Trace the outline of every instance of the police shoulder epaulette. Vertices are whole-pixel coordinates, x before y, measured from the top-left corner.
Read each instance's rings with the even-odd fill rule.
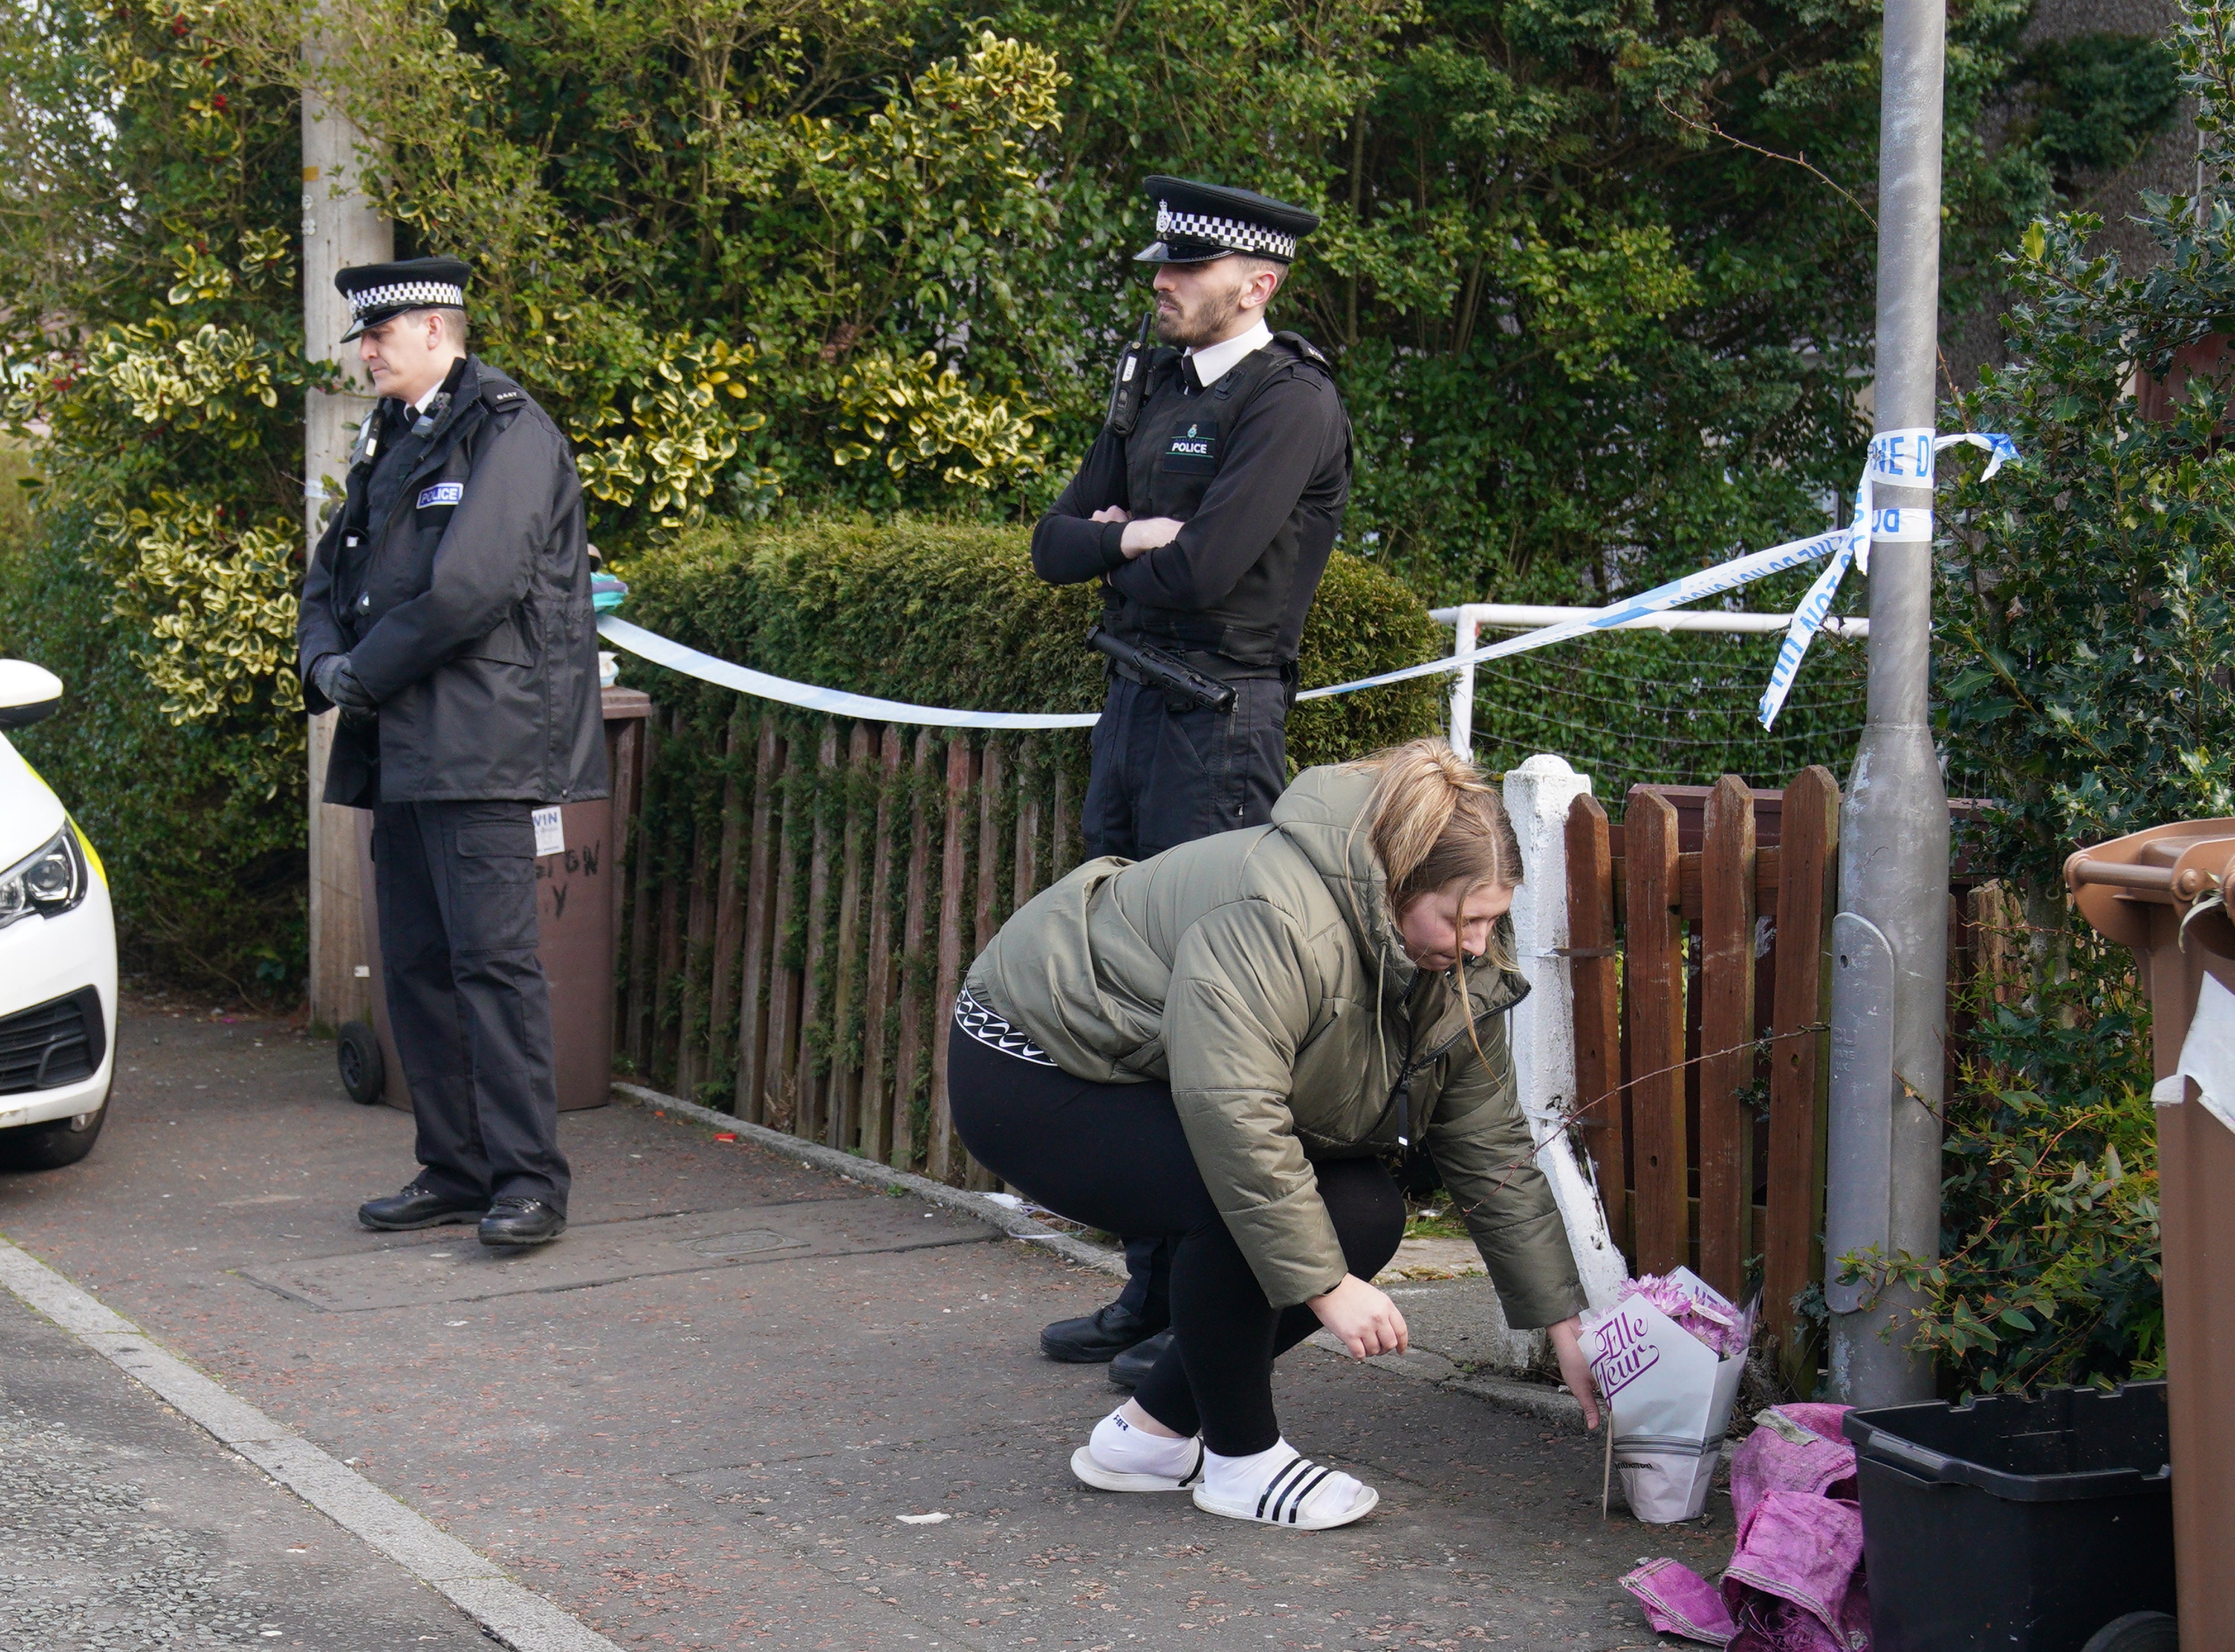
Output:
[[[500,403],[511,400],[521,398],[524,395],[523,391],[515,386],[498,390],[490,398],[493,403]]]
[[[1315,364],[1332,375],[1334,370],[1332,362],[1319,348],[1300,334],[1284,330],[1275,335],[1275,339],[1288,346],[1295,355]]]

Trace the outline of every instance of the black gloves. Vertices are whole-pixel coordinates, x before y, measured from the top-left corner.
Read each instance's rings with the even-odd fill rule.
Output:
[[[347,655],[337,653],[324,656],[314,665],[311,674],[313,685],[323,696],[345,711],[370,713],[377,710],[377,703],[355,674]]]

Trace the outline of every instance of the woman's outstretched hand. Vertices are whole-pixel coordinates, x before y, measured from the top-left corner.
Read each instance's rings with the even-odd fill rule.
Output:
[[[1601,1422],[1601,1413],[1588,1359],[1581,1347],[1579,1318],[1572,1317],[1547,1328],[1547,1334],[1557,1361],[1563,1384],[1580,1403],[1589,1428],[1596,1430]]]
[[[1308,1300],[1308,1304],[1327,1328],[1341,1340],[1353,1356],[1360,1359],[1409,1350],[1409,1336],[1403,1316],[1391,1299],[1377,1288],[1355,1275],[1347,1275],[1332,1291]]]

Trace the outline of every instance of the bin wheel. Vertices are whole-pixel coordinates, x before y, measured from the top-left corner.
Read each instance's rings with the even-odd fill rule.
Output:
[[[341,1082],[350,1098],[362,1105],[373,1105],[382,1100],[385,1086],[384,1065],[379,1043],[372,1028],[363,1021],[352,1021],[343,1025],[338,1036],[337,1058]]]
[[[2179,1643],[2175,1617],[2161,1611],[2141,1611],[2125,1615],[2101,1628],[2085,1644],[2081,1652],[2179,1652]]]

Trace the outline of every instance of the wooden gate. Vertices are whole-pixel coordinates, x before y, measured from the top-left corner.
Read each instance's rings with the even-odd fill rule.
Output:
[[[1734,776],[1708,787],[1633,787],[1621,826],[1588,794],[1574,800],[1566,827],[1580,1125],[1615,1235],[1636,1272],[1662,1273],[1685,1263],[1734,1301],[1758,1274],[1766,1321],[1790,1349],[1791,1299],[1819,1275],[1828,1061],[1826,938],[1835,901],[1839,788],[1827,770],[1811,766],[1781,790],[1753,791]]]

